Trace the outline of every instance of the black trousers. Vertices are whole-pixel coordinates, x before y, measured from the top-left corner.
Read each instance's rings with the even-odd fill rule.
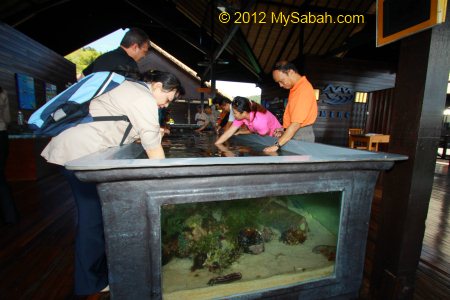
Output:
[[[5,171],[9,148],[8,139],[8,135],[7,131],[0,131],[0,202],[0,218],[2,222],[7,223],[17,223],[19,218],[17,210],[13,199],[11,195],[11,192],[6,180]]]
[[[75,294],[80,295],[89,295],[100,291],[108,285],[108,273],[106,257],[102,213],[100,201],[95,184],[83,182],[77,179],[73,172],[63,168],[63,172],[71,187],[74,196],[78,211],[78,218],[75,251]]]

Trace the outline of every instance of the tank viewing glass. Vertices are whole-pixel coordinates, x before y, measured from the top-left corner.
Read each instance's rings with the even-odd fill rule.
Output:
[[[340,221],[342,191],[295,195],[208,202],[162,205],[161,212],[162,286],[164,299],[208,299],[258,291],[283,287],[332,276],[335,268],[337,241]]]

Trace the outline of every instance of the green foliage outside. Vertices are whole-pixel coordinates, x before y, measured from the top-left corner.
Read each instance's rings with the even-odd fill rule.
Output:
[[[248,98],[248,99],[253,101],[257,103],[261,103],[261,95],[254,95],[253,96],[249,96],[245,97]]]
[[[65,56],[66,59],[70,61],[76,65],[76,70],[77,76],[81,74],[82,70],[83,70],[92,62],[99,56],[102,54],[102,53],[92,48],[89,47],[85,48],[81,48]]]

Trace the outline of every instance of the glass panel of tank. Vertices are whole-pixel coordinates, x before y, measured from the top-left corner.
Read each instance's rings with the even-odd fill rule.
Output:
[[[209,299],[293,285],[334,275],[337,241],[341,211],[341,191],[309,194],[237,200],[169,205],[161,207],[162,274],[163,299]]]

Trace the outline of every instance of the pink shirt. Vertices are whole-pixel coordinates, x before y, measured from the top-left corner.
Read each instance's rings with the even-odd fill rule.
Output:
[[[259,112],[255,112],[251,111],[249,115],[250,115],[250,120],[245,119],[239,120],[233,120],[233,126],[239,127],[244,123],[252,133],[253,132],[263,136],[268,135],[273,136],[274,131],[278,128],[282,128],[282,126],[277,119],[271,112],[267,111],[265,113]]]

